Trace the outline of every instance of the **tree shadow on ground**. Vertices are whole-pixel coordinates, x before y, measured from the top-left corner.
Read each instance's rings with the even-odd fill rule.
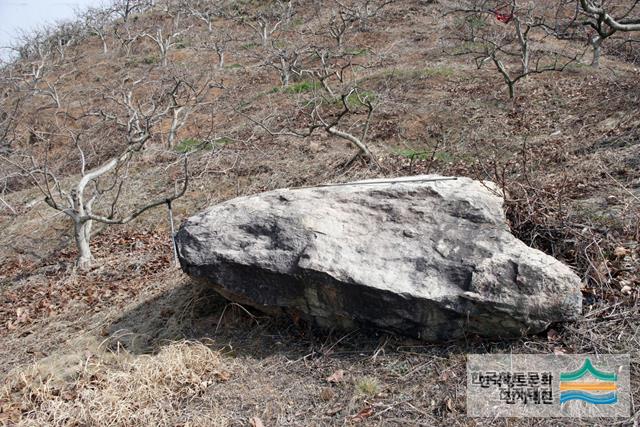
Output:
[[[110,348],[124,348],[133,354],[153,354],[168,343],[178,340],[196,340],[210,343],[212,347],[226,351],[235,356],[246,356],[261,359],[277,354],[292,360],[309,359],[327,356],[343,358],[370,356],[382,352],[416,353],[443,356],[454,354],[497,352],[508,350],[523,342],[513,341],[492,342],[475,337],[441,343],[429,343],[400,336],[380,330],[362,329],[349,331],[319,329],[300,319],[284,316],[270,316],[251,308],[228,301],[209,287],[188,280],[181,285],[144,302],[115,320],[107,330]]]

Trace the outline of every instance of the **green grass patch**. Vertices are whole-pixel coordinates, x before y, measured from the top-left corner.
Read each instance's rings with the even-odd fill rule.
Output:
[[[411,159],[418,160],[428,160],[432,158],[437,161],[445,163],[450,163],[454,161],[454,157],[451,153],[444,151],[438,151],[434,154],[432,150],[427,151],[423,150],[416,150],[408,148],[395,150],[395,154],[399,156]]]
[[[222,137],[217,139],[211,143],[213,146],[222,147],[233,143],[234,141],[231,139],[227,137]]]
[[[472,29],[481,29],[486,27],[487,26],[487,22],[483,19],[482,18],[477,16],[470,15],[464,18],[463,17],[463,22],[458,21],[459,26],[460,24],[465,25]]]
[[[352,93],[347,97],[346,101],[347,105],[350,109],[354,109],[366,105],[362,102],[368,100],[373,104],[377,98],[375,92],[365,90],[361,90],[356,93]]]
[[[155,55],[150,55],[143,58],[142,61],[144,64],[149,65],[155,64],[160,62],[160,57],[159,57]]]
[[[566,66],[566,71],[579,74],[582,73],[587,73],[593,71],[593,67],[589,64],[576,61],[571,63]]]
[[[369,55],[372,51],[366,48],[350,48],[345,50],[345,53],[351,55],[358,57],[365,56]]]
[[[445,151],[439,151],[435,153],[434,159],[446,163],[452,163],[454,159],[454,157],[452,154]]]
[[[176,49],[184,49],[190,46],[190,43],[188,39],[183,37],[181,37],[176,40],[174,45]]]
[[[259,46],[258,45],[257,43],[251,42],[252,43],[247,43],[240,46],[242,49],[246,50],[250,50],[254,49]]]
[[[268,93],[276,93],[297,94],[315,91],[321,88],[321,83],[314,81],[303,81],[301,82],[293,83],[286,87],[281,87],[277,86],[272,88]]]
[[[427,67],[421,71],[421,76],[429,78],[436,77],[445,77],[445,78],[453,76],[455,72],[453,68],[449,66],[438,66],[434,67]]]
[[[187,138],[182,140],[177,146],[176,144],[175,151],[179,153],[186,153],[194,151],[201,148],[205,145],[201,140],[193,138]]]
[[[485,50],[485,44],[481,42],[464,42],[460,44],[453,47],[449,52],[454,55],[459,55],[466,54],[472,52],[480,52]]]
[[[431,158],[431,152],[416,150],[406,148],[408,149],[399,149],[394,152],[399,156],[404,157],[412,159],[422,160],[426,160]]]
[[[285,88],[281,88],[284,93],[296,94],[310,92],[315,91],[321,88],[320,82],[312,81],[304,81],[291,84]]]

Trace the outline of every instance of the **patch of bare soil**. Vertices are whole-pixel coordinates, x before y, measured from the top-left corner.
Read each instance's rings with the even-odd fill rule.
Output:
[[[19,215],[0,210],[0,377],[0,425],[109,425],[256,426],[287,425],[550,425],[546,419],[470,419],[465,416],[466,354],[491,352],[556,353],[630,353],[633,401],[640,399],[638,352],[640,345],[640,200],[638,70],[616,58],[605,57],[600,71],[586,67],[528,78],[519,83],[517,99],[509,101],[501,77],[490,69],[477,70],[465,57],[445,55],[440,34],[447,22],[436,2],[398,2],[366,32],[357,32],[350,41],[362,59],[372,59],[359,84],[379,100],[370,129],[370,147],[382,167],[376,168],[356,158],[353,146],[320,133],[308,139],[270,136],[235,112],[238,104],[257,119],[278,112],[283,118],[305,95],[272,90],[280,85],[277,74],[259,66],[254,35],[241,25],[228,25],[237,37],[227,58],[228,67],[214,72],[227,86],[215,99],[217,107],[210,115],[200,114],[182,129],[184,138],[232,133],[238,139],[192,155],[190,191],[174,205],[177,222],[207,206],[234,197],[273,189],[375,177],[435,173],[493,180],[509,194],[505,205],[512,230],[521,240],[569,264],[583,278],[584,316],[576,323],[552,326],[547,333],[510,342],[491,342],[471,336],[460,342],[431,344],[389,335],[382,331],[318,331],[296,319],[272,318],[228,301],[193,283],[174,266],[165,209],[148,212],[131,225],[101,230],[92,240],[97,266],[86,273],[75,269],[69,222],[47,207],[36,190],[25,185],[3,196]],[[78,89],[71,95],[97,104],[101,75],[118,81],[125,72],[147,72],[151,46],[139,46],[129,57],[100,57],[98,44],[88,44],[74,57],[78,78],[63,77],[61,90]],[[169,161],[156,155],[161,144],[156,140],[132,173],[140,175],[122,211],[132,207],[140,193],[162,194]],[[179,63],[205,69],[217,60],[214,54],[187,46],[171,54]],[[55,171],[73,170],[77,147],[54,140]],[[48,114],[37,103],[29,104],[23,122],[35,126]],[[611,425],[611,420],[553,420],[553,425]],[[614,421],[620,425],[636,425],[640,412],[634,407],[628,418]],[[96,147],[99,156],[109,156],[113,146]]]

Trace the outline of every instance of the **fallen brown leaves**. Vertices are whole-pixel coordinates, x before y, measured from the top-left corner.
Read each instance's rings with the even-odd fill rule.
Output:
[[[148,283],[172,265],[172,249],[167,236],[157,232],[122,230],[116,232],[109,231],[96,236],[92,243],[97,261],[95,269],[85,272],[73,269],[74,250],[64,249],[59,255],[62,262],[41,267],[32,271],[28,277],[19,281],[16,285],[0,291],[0,336],[9,332],[28,327],[37,321],[51,318],[61,314],[68,314],[73,311],[73,307],[88,311],[98,311],[113,304],[128,302]],[[137,254],[134,258],[129,255],[133,251]]]
[[[343,381],[345,376],[345,371],[341,369],[337,370],[333,374],[326,378],[326,381],[330,383],[338,383]]]

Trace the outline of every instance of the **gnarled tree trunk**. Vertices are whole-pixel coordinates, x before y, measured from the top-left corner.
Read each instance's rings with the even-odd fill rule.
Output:
[[[88,220],[84,221],[80,219],[74,219],[74,236],[78,253],[76,264],[80,269],[87,269],[91,266],[93,259],[89,242],[91,234],[92,220]]]

